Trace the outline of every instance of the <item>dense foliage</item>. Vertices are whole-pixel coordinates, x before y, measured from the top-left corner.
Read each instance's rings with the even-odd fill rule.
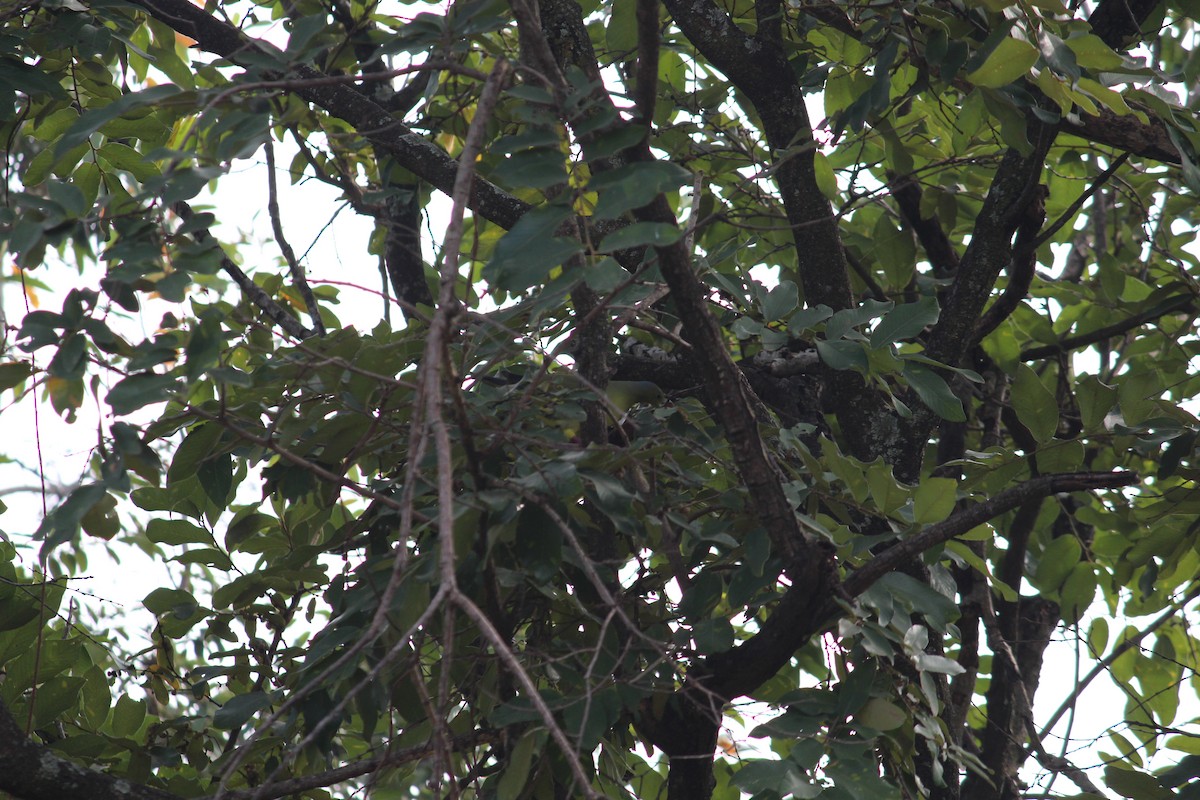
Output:
[[[19,798],[320,797],[1013,798],[1036,795],[1200,797],[1200,737],[1180,709],[1197,691],[1198,644],[1186,620],[1200,570],[1197,341],[1196,158],[1194,3],[1112,0],[821,2],[762,0],[460,0],[430,6],[348,0],[8,0],[0,6],[0,120],[7,178],[0,224],[8,282],[55,304],[18,313],[10,290],[0,377],[5,400],[81,421],[100,408],[89,474],[57,500],[35,533],[9,525],[0,554],[0,791]],[[310,282],[277,198],[302,196],[320,181],[375,227],[339,282]],[[110,553],[141,548],[163,564],[145,603],[153,629],[63,601],[101,539]],[[217,237],[225,175],[255,162],[272,198],[257,232],[275,262],[239,263],[255,247]],[[1081,765],[1072,751],[1105,732],[1057,727],[1106,672],[1124,694],[1123,721]],[[383,281],[375,319],[339,311],[339,300]],[[1076,641],[1076,665],[1043,661],[1053,639]],[[1051,669],[1075,690],[1039,696],[1040,677]]]

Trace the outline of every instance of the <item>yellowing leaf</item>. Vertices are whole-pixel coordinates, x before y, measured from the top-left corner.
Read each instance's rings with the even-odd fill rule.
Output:
[[[598,193],[593,191],[588,191],[580,194],[575,200],[573,204],[573,210],[581,216],[591,216],[594,212],[598,198]]]
[[[1036,62],[1039,56],[1037,49],[1028,42],[1010,37],[1003,40],[987,58],[980,67],[967,75],[967,80],[975,85],[990,88],[1000,88],[1024,76]]]
[[[828,159],[823,153],[817,152],[814,156],[815,175],[818,188],[827,199],[836,200],[839,194],[839,189],[834,171]]]

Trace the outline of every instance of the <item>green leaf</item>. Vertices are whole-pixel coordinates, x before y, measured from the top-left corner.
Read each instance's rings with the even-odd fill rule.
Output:
[[[182,519],[152,519],[148,524],[146,530],[147,537],[150,541],[170,545],[199,544],[209,544],[213,541],[211,535],[206,531],[190,521]]]
[[[252,716],[271,705],[271,699],[265,692],[255,691],[241,695],[237,695],[225,701],[215,713],[213,719],[213,727],[222,730],[233,730],[240,729]]]
[[[160,170],[154,163],[145,156],[127,145],[117,142],[107,142],[98,150],[98,155],[114,168],[128,172],[140,181],[144,182],[161,175]]]
[[[796,309],[799,302],[797,285],[791,281],[782,281],[762,296],[763,319],[768,322],[779,321]]]
[[[116,384],[109,392],[106,399],[116,415],[124,415],[150,404],[165,401],[179,386],[179,381],[169,376],[145,372],[127,377]]]
[[[922,524],[930,524],[942,521],[951,514],[957,500],[957,481],[950,478],[929,477],[923,480],[914,493],[914,520]]]
[[[1059,422],[1059,410],[1056,398],[1044,385],[1038,375],[1028,365],[1019,364],[1011,388],[1011,402],[1019,420],[1025,425],[1036,440],[1040,443],[1048,442],[1056,433]]]
[[[1110,71],[1120,68],[1124,63],[1124,58],[1110,47],[1099,37],[1090,33],[1082,33],[1065,40],[1065,44],[1074,54],[1079,65],[1096,72]]]
[[[1063,535],[1055,538],[1047,545],[1038,561],[1037,569],[1032,582],[1040,591],[1052,593],[1057,591],[1079,562],[1082,552],[1080,544],[1073,535]]]
[[[0,391],[4,391],[15,387],[31,375],[33,370],[32,365],[27,362],[9,362],[0,364]]]
[[[831,201],[840,199],[839,188],[835,173],[828,158],[824,153],[817,151],[814,155],[814,167],[817,186],[824,196]]]
[[[524,734],[506,758],[506,765],[497,787],[497,800],[518,800],[528,780],[535,750],[545,735],[540,731],[533,730]]]
[[[884,214],[879,217],[874,227],[872,236],[873,252],[882,267],[887,280],[887,287],[898,291],[907,285],[911,280],[916,261],[916,247],[912,234],[908,229],[897,227],[888,215]]]
[[[611,15],[605,28],[605,40],[609,51],[618,55],[628,55],[636,52],[638,35],[636,14],[637,6],[637,0],[613,0]]]
[[[909,720],[906,712],[894,703],[879,697],[872,697],[856,714],[857,719],[864,727],[880,731],[894,730],[904,724]]]
[[[113,735],[118,738],[131,738],[139,731],[146,716],[146,701],[142,699],[136,699],[126,694],[120,694],[113,709],[111,725]]]
[[[66,712],[77,706],[86,680],[81,677],[73,677],[60,675],[43,682],[38,688],[34,704],[32,726],[35,729],[43,728],[56,720]]]
[[[995,89],[1002,87],[1025,75],[1037,61],[1039,56],[1038,50],[1028,42],[1010,37],[1006,37],[998,45],[979,68],[969,73],[965,78],[974,85]]]
[[[1085,375],[1075,385],[1076,398],[1080,409],[1081,421],[1086,431],[1094,431],[1103,429],[1104,418],[1111,411],[1117,400],[1117,388],[1102,383],[1095,375]]]
[[[78,146],[107,123],[131,111],[153,106],[179,94],[181,89],[171,84],[162,84],[138,92],[126,94],[118,99],[99,107],[89,107],[63,135],[56,145],[55,152],[61,155]]]
[[[683,232],[678,226],[666,223],[636,222],[615,231],[604,238],[600,247],[600,252],[610,253],[634,247],[643,246],[665,247],[678,241],[682,236]]]
[[[733,784],[743,792],[758,797],[794,797],[800,800],[815,798],[824,791],[824,787],[811,783],[796,764],[788,761],[747,760],[734,776]]]
[[[872,332],[870,339],[872,348],[882,347],[887,344],[892,344],[915,337],[923,331],[925,327],[938,321],[940,311],[936,297],[931,295],[922,297],[915,302],[900,305],[887,312]]]
[[[1134,800],[1170,800],[1177,795],[1162,786],[1157,779],[1147,773],[1114,766],[1107,766],[1104,771],[1105,781],[1108,787],[1122,796]]]
[[[483,274],[486,280],[497,288],[510,293],[519,293],[545,281],[552,271],[583,249],[578,241],[553,235],[573,214],[572,209],[561,206],[547,206],[528,211],[497,244],[491,261],[485,266]]]
[[[840,339],[851,334],[852,329],[886,313],[894,307],[894,303],[868,300],[859,305],[851,308],[839,310],[830,317],[826,325],[826,338],[830,340]]]
[[[916,665],[919,671],[950,675],[962,674],[965,670],[958,662],[943,656],[919,653],[915,657]]]
[[[100,483],[88,483],[75,489],[64,502],[57,507],[45,518],[35,534],[35,538],[44,539],[43,552],[47,552],[64,543],[73,540],[78,534],[83,517],[106,496],[106,487]]]
[[[1063,621],[1068,624],[1073,624],[1078,621],[1091,605],[1098,587],[1098,582],[1093,565],[1087,562],[1081,562],[1076,564],[1062,586],[1060,603]]]
[[[627,212],[647,205],[658,195],[692,182],[691,172],[676,164],[665,161],[636,163],[603,172],[593,176],[588,185],[588,189],[599,193],[599,199],[593,215],[597,219],[615,218]]]
[[[903,375],[909,385],[917,394],[923,403],[942,418],[954,422],[965,421],[966,417],[961,401],[954,394],[944,379],[928,367],[910,360],[904,360]]]
[[[863,343],[852,341],[833,341],[817,340],[816,348],[822,360],[833,369],[837,370],[856,369],[864,372],[868,369],[869,363]]]
[[[154,590],[144,598],[143,603],[148,610],[157,615],[164,615],[170,613],[178,615],[186,615],[199,606],[192,594],[184,590],[160,588]]]

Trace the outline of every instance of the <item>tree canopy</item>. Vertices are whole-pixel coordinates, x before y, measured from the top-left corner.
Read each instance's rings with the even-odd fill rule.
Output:
[[[6,525],[0,565],[0,792],[25,800],[326,797],[635,798],[838,798],[1200,797],[1200,732],[1188,726],[1200,649],[1186,618],[1200,593],[1197,337],[1197,57],[1191,1],[837,0],[455,0],[433,5],[354,0],[7,0],[0,8],[0,117],[6,177],[0,227],[8,285],[55,303],[17,314],[9,291],[0,378],[5,404],[36,404],[76,424],[91,453],[89,472],[52,502],[36,531]],[[304,197],[318,181],[373,227],[338,281],[314,281],[278,197]],[[141,550],[163,566],[144,602],[152,627],[63,599],[97,559]],[[225,179],[254,162],[271,198],[246,243],[220,237]],[[1112,732],[1061,726],[1106,673],[1125,699]],[[1053,640],[1073,641],[1073,665],[1046,659]],[[1104,764],[1073,751],[1095,739]]]

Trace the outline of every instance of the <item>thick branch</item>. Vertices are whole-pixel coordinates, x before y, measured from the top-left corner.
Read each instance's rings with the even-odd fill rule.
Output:
[[[638,48],[633,96],[639,119],[649,129],[652,124],[657,97],[659,54],[659,7],[658,0],[637,0]]]
[[[973,342],[977,342],[991,332],[1013,313],[1028,294],[1036,269],[1036,252],[1038,242],[1035,238],[1045,219],[1045,200],[1048,193],[1042,186],[1026,209],[1018,228],[1017,236],[1008,268],[1008,282],[1004,290],[983,315],[976,326]]]
[[[884,575],[911,559],[1033,499],[1063,492],[1121,488],[1137,482],[1138,476],[1131,472],[1110,472],[1106,473],[1062,473],[1034,478],[1003,491],[993,497],[958,512],[942,522],[932,525],[885,550],[849,575],[842,586],[849,595],[855,596],[865,591]]]
[[[1170,164],[1181,164],[1181,156],[1168,131],[1166,124],[1153,113],[1148,113],[1149,123],[1144,123],[1131,114],[1120,116],[1108,109],[1101,107],[1097,116],[1081,114],[1076,118],[1063,120],[1060,127],[1062,132],[1076,136],[1097,144],[1110,146],[1143,157]]]
[[[4,701],[0,698],[0,790],[22,800],[61,800],[65,798],[88,798],[92,800],[180,800],[176,795],[83,767],[57,755],[48,748],[34,742],[28,738],[14,719]]]
[[[780,190],[798,254],[798,270],[808,305],[824,304],[836,310],[852,307],[853,299],[836,219],[817,182],[814,161],[817,147],[802,93],[779,42],[750,36],[711,0],[666,0],[665,4],[680,29],[698,50],[750,98],[763,122],[763,129],[776,162],[775,177]]]
[[[930,334],[927,354],[933,359],[953,366],[958,365],[973,342],[973,332],[1001,269],[1009,263],[1012,255],[1012,238],[1025,216],[1025,212],[1039,191],[1038,179],[1043,169],[1046,154],[1054,138],[1055,131],[1047,126],[1031,123],[1031,132],[1036,140],[1033,151],[1026,156],[1010,148],[998,167],[972,233],[971,241],[961,261],[957,275],[946,299],[939,321]]]
[[[1141,25],[1160,4],[1163,0],[1102,0],[1088,19],[1094,33],[1115,50],[1125,49],[1142,36]]]

